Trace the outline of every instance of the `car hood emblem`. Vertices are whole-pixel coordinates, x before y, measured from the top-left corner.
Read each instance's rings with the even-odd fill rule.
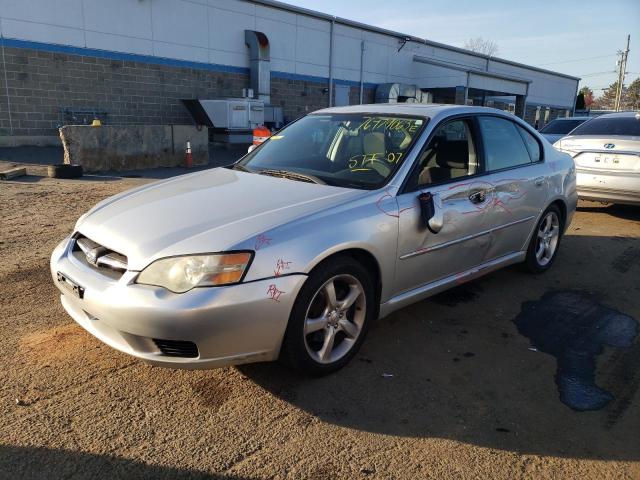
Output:
[[[604,143],[604,148],[608,149],[612,149],[615,148],[615,144],[611,143],[606,143],[605,145]]]

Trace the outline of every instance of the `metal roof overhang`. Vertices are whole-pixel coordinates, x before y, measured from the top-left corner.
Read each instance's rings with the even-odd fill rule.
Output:
[[[467,87],[493,91],[503,92],[515,95],[527,95],[529,85],[533,81],[525,78],[511,76],[483,70],[476,69],[463,65],[435,60],[430,58],[419,55],[414,55],[413,60],[414,62],[432,65],[440,67],[459,71],[467,74]]]
[[[309,9],[295,6],[283,2],[272,0],[244,0],[250,3],[258,4],[269,7],[281,9],[286,11],[341,24],[368,31],[396,37],[400,40],[405,39],[414,42],[465,54],[531,70],[574,80],[579,81],[579,77],[569,75],[500,58],[487,55],[425,39],[411,35],[406,34],[373,26]]]

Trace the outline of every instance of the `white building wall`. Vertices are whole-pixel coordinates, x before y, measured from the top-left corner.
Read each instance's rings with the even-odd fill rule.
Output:
[[[6,38],[56,44],[244,68],[249,68],[248,52],[244,42],[244,29],[263,31],[270,40],[272,71],[295,75],[328,78],[329,71],[330,21],[240,0],[0,0],[0,33]],[[394,82],[418,83],[420,87],[453,87],[466,84],[466,74],[457,69],[451,69],[413,62],[413,56],[417,54],[460,67],[494,72],[509,76],[532,80],[527,102],[571,107],[576,88],[576,80],[509,64],[442,47],[411,42],[398,52],[400,44],[397,37],[337,23],[334,30],[334,78],[338,81],[360,82],[361,44],[365,41],[364,62],[364,83],[371,84]],[[491,80],[483,80],[482,84],[490,88]]]

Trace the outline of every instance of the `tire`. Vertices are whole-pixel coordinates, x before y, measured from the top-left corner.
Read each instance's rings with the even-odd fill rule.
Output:
[[[557,255],[560,246],[564,224],[564,220],[560,209],[555,205],[550,205],[541,216],[538,222],[530,240],[524,264],[527,270],[532,273],[541,273],[547,271],[553,264]]]
[[[314,269],[299,292],[291,312],[281,351],[280,359],[290,367],[306,374],[316,376],[326,375],[340,369],[350,361],[360,348],[375,314],[375,296],[374,283],[368,270],[355,260],[347,256],[338,256],[324,262]],[[333,302],[329,284],[333,284]]]
[[[83,175],[83,170],[82,166],[77,165],[61,164],[57,164],[53,165],[48,165],[48,175],[50,178],[71,179],[78,178]]]

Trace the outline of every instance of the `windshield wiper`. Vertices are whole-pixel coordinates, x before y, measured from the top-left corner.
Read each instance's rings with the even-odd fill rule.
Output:
[[[294,180],[303,181],[305,182],[326,185],[326,182],[314,176],[291,171],[286,170],[268,169],[263,169],[256,172],[257,173],[266,175]]]
[[[230,165],[230,168],[234,170],[238,170],[246,172],[253,173],[253,171],[249,169],[238,163],[237,163]]]

